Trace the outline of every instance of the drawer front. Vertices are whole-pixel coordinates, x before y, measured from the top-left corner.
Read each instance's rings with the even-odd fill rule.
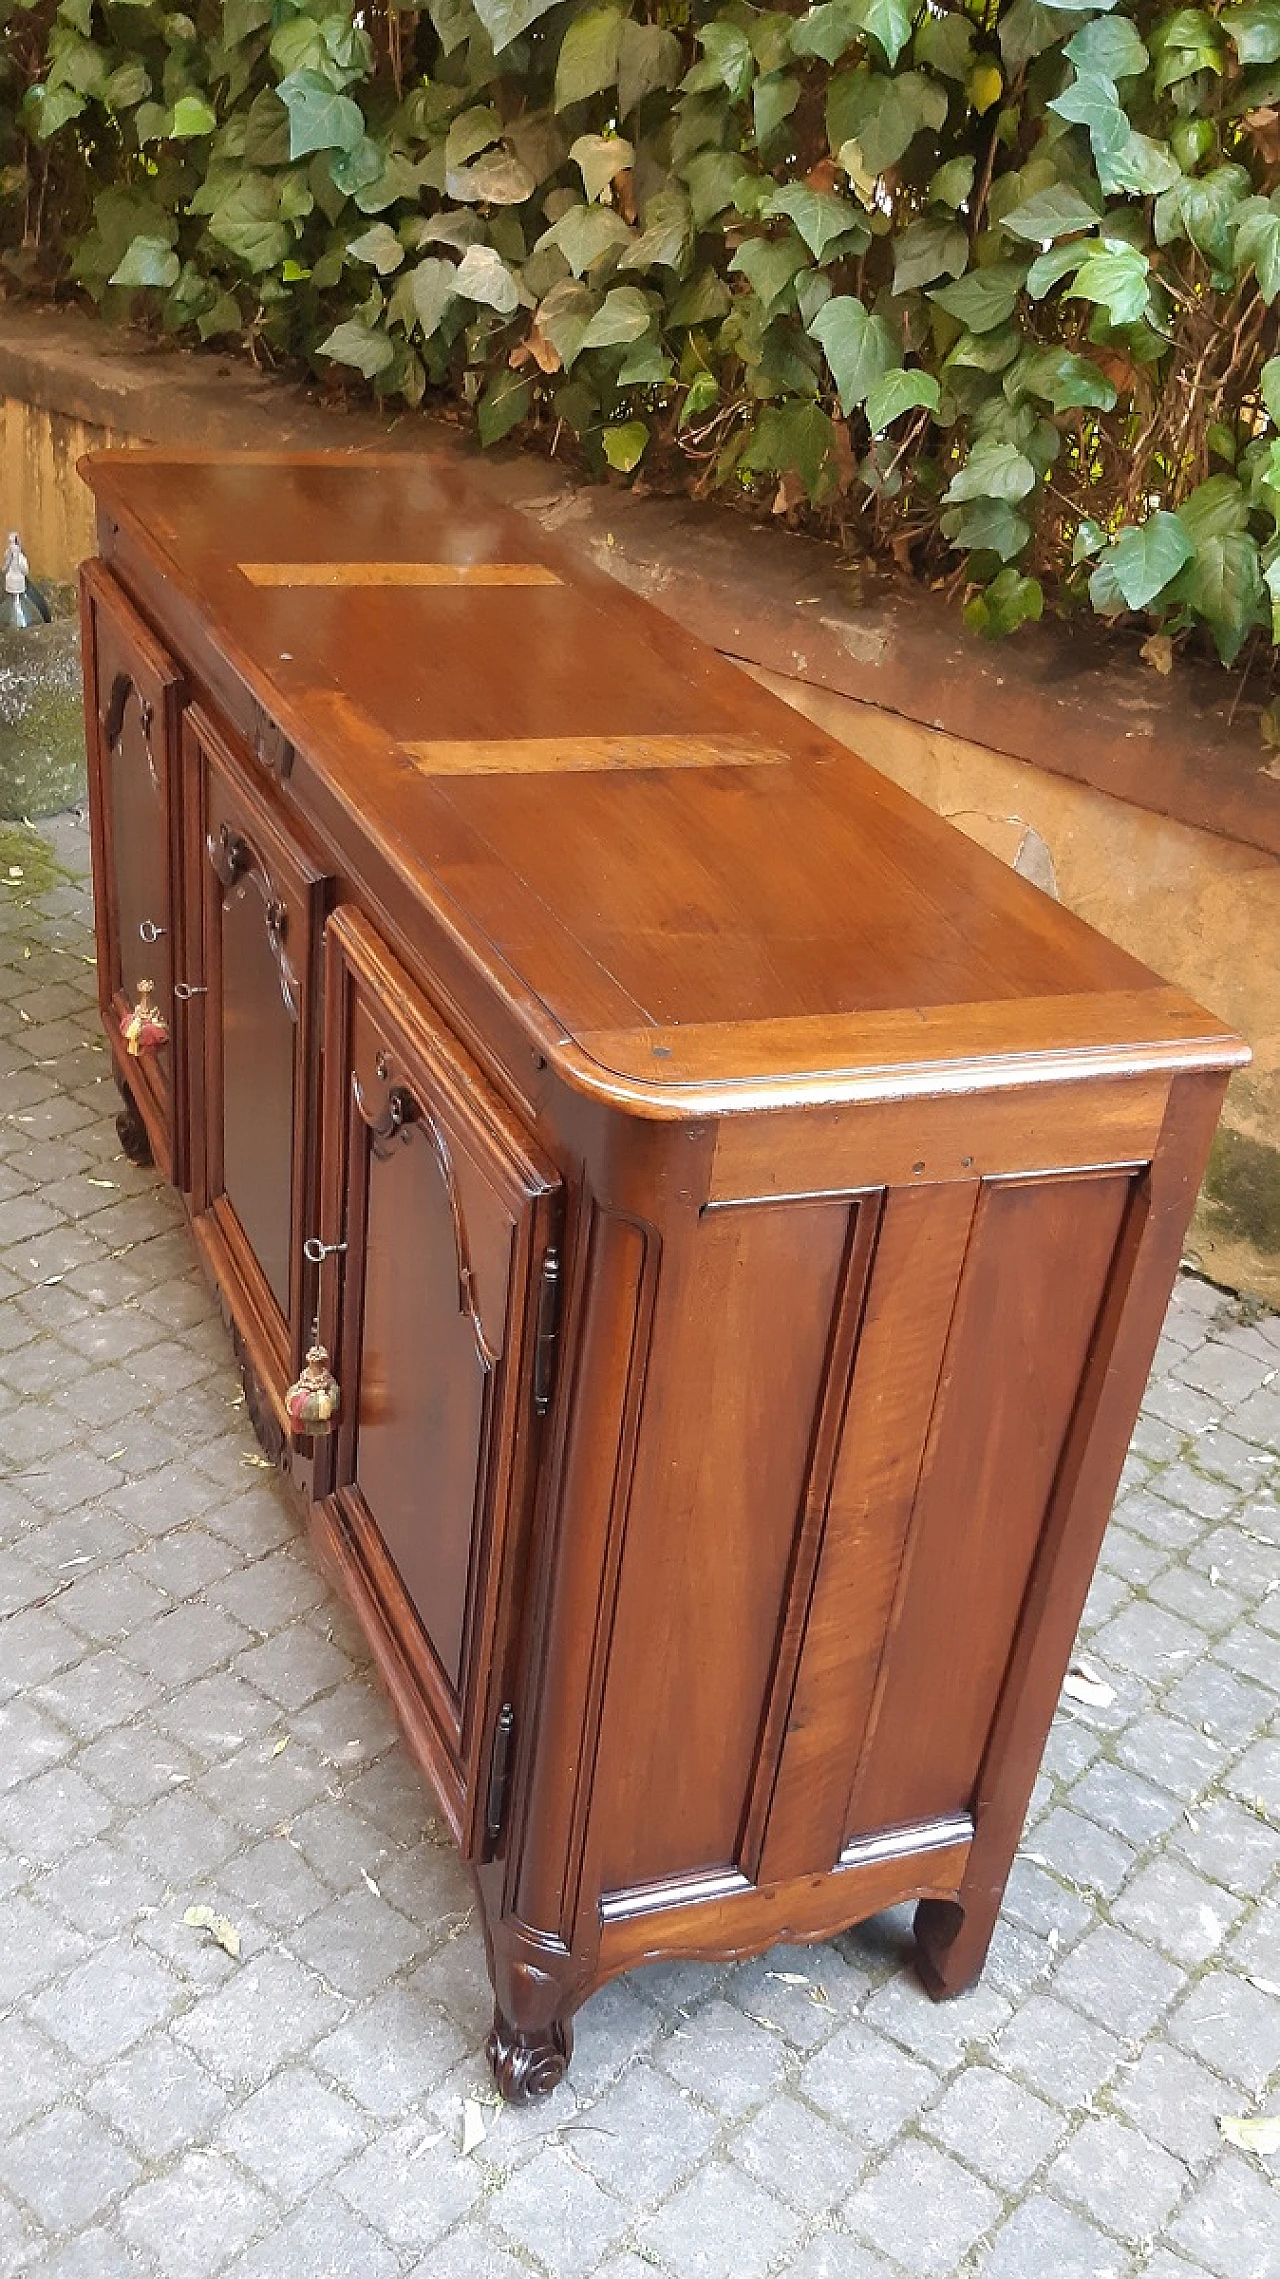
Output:
[[[100,564],[92,563],[82,573],[81,594],[100,1005],[109,1039],[140,1109],[162,1173],[184,1185],[186,1176],[184,1089],[180,1076],[183,1024],[173,993],[180,815],[176,765],[181,679],[178,668]],[[123,1032],[146,982],[168,1035],[158,1042],[143,1038],[131,1053]]]
[[[229,1299],[255,1368],[282,1418],[284,1389],[300,1363],[310,1323],[303,1313],[304,1244],[314,1188],[318,1048],[316,976],[325,881],[261,800],[236,757],[203,717],[192,711],[186,728],[190,818],[187,835],[188,939],[200,947],[188,978],[193,1038],[199,1040],[199,1146],[194,1151],[193,1193],[199,1233]]]
[[[531,1485],[538,1416],[549,1390],[536,1381],[541,1288],[553,1273],[557,1175],[360,919],[343,911],[327,933],[323,1240],[347,1246],[319,1269],[322,1319],[343,1392],[332,1499],[379,1604],[385,1639],[416,1690],[418,1737],[444,1805],[466,1847],[484,1844],[476,1787],[487,1729],[503,1695],[501,1602]]]

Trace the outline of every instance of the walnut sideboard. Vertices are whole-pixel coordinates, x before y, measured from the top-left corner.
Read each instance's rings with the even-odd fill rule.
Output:
[[[430,456],[93,454],[99,552],[82,577],[101,1011],[125,1102],[120,1136],[176,1184],[238,1347],[255,1424],[305,1504],[477,1886],[497,2004],[489,2056],[508,2097],[548,2091],[568,2064],[574,2010],[610,1976],[657,1956],[723,1957],[831,1934],[912,1898],[919,1971],[931,1994],[956,1993],[982,1968],[1229,1074],[1248,1055],[1228,1030],[617,584],[570,561],[460,463]],[[311,1378],[340,1392],[330,1430],[298,1437],[294,1388],[319,1337]]]

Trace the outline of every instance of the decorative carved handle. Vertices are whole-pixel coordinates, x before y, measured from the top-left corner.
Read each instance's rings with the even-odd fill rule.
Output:
[[[391,1085],[380,1112],[370,1107],[357,1071],[352,1070],[351,1087],[354,1103],[371,1136],[372,1152],[381,1160],[385,1160],[398,1139],[410,1140],[415,1130],[426,1136],[446,1191],[453,1225],[460,1311],[470,1319],[480,1365],[488,1373],[496,1364],[499,1352],[488,1341],[477,1305],[465,1218],[450,1149],[444,1131],[403,1085]],[[390,1061],[385,1052],[380,1052],[375,1065],[384,1081],[390,1072]]]
[[[263,899],[267,938],[278,968],[282,998],[291,1020],[299,1019],[300,1001],[299,981],[285,948],[288,919],[287,906],[275,889],[268,867],[252,840],[223,821],[216,834],[211,830],[206,837],[207,858],[225,892],[230,890],[242,877],[252,879]]]
[[[103,732],[109,749],[114,749],[122,732],[125,711],[131,694],[136,694],[140,720],[149,761],[154,765],[151,744],[151,732],[153,721],[153,707],[149,699],[144,697],[129,674],[121,669],[114,677],[107,705],[101,716]]]

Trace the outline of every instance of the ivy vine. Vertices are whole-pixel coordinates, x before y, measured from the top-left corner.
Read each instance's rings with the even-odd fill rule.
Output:
[[[1109,0],[823,0],[806,10],[684,0],[197,0],[189,12],[141,0],[0,0],[0,229],[9,276],[27,287],[77,288],[103,308],[206,341],[241,341],[257,359],[295,359],[412,406],[443,394],[470,407],[484,445],[527,427],[602,475],[750,495],[780,513],[824,520],[963,595],[970,624],[1000,634],[1054,606],[1138,617],[1176,637],[1206,627],[1224,663],[1280,637],[1280,0],[1188,7]]]

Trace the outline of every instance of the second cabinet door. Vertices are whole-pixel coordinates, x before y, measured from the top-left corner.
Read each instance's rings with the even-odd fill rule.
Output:
[[[200,1084],[192,1180],[196,1227],[216,1277],[230,1299],[252,1366],[283,1423],[283,1392],[300,1363],[309,1325],[303,1316],[303,1243],[313,1184],[319,1039],[315,1032],[315,976],[324,878],[281,830],[228,748],[204,718],[193,711],[187,719],[187,777],[191,795],[185,864],[188,887],[188,942],[199,945],[198,967],[179,986],[191,989],[193,1090]]]
[[[537,1417],[548,1405],[557,1256],[553,1244],[558,1176],[362,920],[343,910],[327,930],[323,1237],[346,1245],[321,1266],[321,1317],[343,1393],[327,1525],[401,1712],[464,1850],[484,1848],[487,1804],[479,1790],[504,1692],[507,1615],[533,1480]]]

